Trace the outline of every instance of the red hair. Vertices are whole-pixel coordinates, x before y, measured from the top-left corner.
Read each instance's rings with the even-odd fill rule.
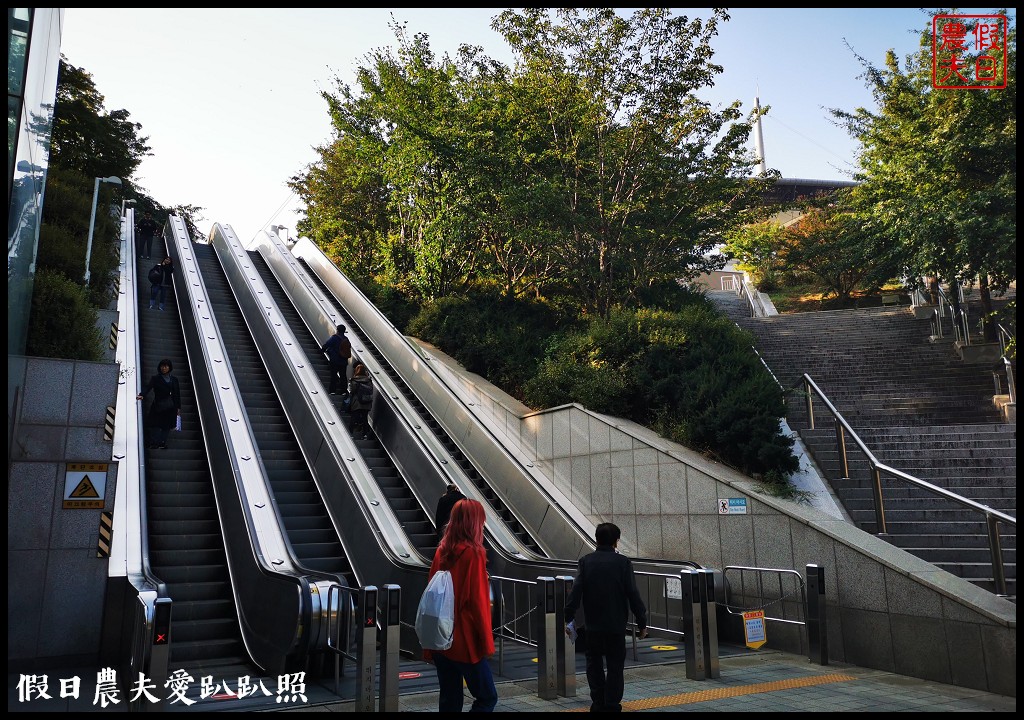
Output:
[[[441,555],[442,563],[449,566],[456,558],[457,554],[455,550],[456,545],[467,543],[483,550],[483,530],[486,518],[486,514],[483,505],[478,501],[471,499],[461,499],[454,505],[441,542],[437,550]]]

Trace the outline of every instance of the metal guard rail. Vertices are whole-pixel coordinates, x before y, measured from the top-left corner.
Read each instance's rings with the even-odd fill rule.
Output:
[[[1015,369],[1013,361],[1007,356],[1007,351],[1011,344],[1014,344],[1015,337],[1001,324],[996,325],[1000,347],[1001,362],[1007,377],[1007,392],[1009,396],[1009,403],[1016,404],[1016,397],[1014,371]],[[996,382],[996,395],[1002,394],[997,371],[994,371]]]
[[[955,288],[958,295],[959,303],[956,310],[942,289],[940,284],[936,282],[936,288],[939,301],[938,307],[935,311],[933,323],[935,330],[934,335],[939,338],[944,337],[942,327],[942,319],[944,315],[944,307],[948,307],[949,316],[954,330],[955,340],[966,345],[971,345],[968,316],[963,307],[963,291],[959,285]]]
[[[844,478],[849,476],[844,434],[848,434],[867,459],[871,470],[872,492],[876,523],[876,535],[883,535],[887,532],[881,486],[881,474],[885,473],[939,496],[943,497],[970,509],[984,514],[988,532],[989,545],[992,559],[993,579],[997,594],[1006,596],[1007,589],[998,523],[1003,522],[1016,527],[1016,519],[1002,512],[958,495],[944,488],[932,484],[879,462],[841,414],[808,374],[804,373],[800,381],[790,389],[795,389],[802,384],[805,390],[810,430],[815,428],[812,391],[817,394],[834,418],[836,424],[837,444]]]

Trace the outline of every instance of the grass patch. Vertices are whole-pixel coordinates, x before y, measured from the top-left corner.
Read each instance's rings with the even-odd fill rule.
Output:
[[[867,291],[856,291],[847,298],[841,299],[825,292],[820,286],[810,283],[777,288],[767,293],[780,314],[858,308],[881,307],[883,303],[883,295],[898,295],[898,305],[909,305],[909,298],[900,284],[888,284],[877,290]]]

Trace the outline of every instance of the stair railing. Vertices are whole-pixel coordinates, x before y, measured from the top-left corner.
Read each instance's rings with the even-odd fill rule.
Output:
[[[752,289],[745,276],[739,279],[738,286],[736,291],[739,296],[746,298],[750,311],[750,317],[766,317],[768,313],[760,296],[756,289]]]
[[[1007,349],[1013,343],[1014,339],[1013,335],[1001,324],[996,324],[1000,347],[1001,361],[1007,377],[1007,392],[1009,396],[1009,402],[1015,405],[1016,401],[1014,371],[1015,369],[1013,363],[1007,356]],[[1002,395],[1001,381],[997,368],[993,373],[995,384],[995,395]]]
[[[939,300],[938,307],[935,312],[933,323],[933,337],[943,338],[942,320],[947,311],[954,331],[954,339],[963,345],[970,345],[970,337],[968,316],[964,307],[964,297],[962,287],[958,285],[955,290],[958,294],[959,307],[955,309],[948,297],[942,289],[940,284],[936,284]]]
[[[810,429],[815,429],[813,398],[816,394],[834,418],[837,444],[843,479],[849,479],[849,469],[846,453],[845,434],[849,436],[866,458],[870,468],[874,510],[876,523],[875,534],[881,536],[887,535],[887,530],[881,481],[884,474],[911,484],[932,494],[945,498],[971,510],[982,513],[985,518],[992,563],[993,579],[997,595],[1007,596],[1007,588],[999,528],[1000,521],[1016,527],[1016,519],[1004,513],[956,494],[946,489],[927,482],[884,464],[879,461],[809,375],[804,373],[800,381],[790,389],[797,389],[802,385],[806,400],[806,407]]]

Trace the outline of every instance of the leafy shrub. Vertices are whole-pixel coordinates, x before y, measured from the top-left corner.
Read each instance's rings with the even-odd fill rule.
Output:
[[[102,360],[102,334],[97,326],[98,316],[96,308],[90,303],[85,288],[58,271],[42,268],[37,273],[35,278],[26,354],[32,356],[95,361]]]
[[[475,290],[462,297],[446,297],[424,305],[408,325],[407,332],[435,345],[456,359],[469,371],[485,377],[491,382],[517,397],[521,395],[523,384],[535,374],[548,338],[559,326],[558,315],[542,303],[523,299],[511,299],[497,292]]]
[[[391,286],[387,286],[374,281],[370,280],[359,282],[360,288],[371,302],[384,314],[393,325],[403,333],[407,333],[407,328],[412,319],[420,312],[420,308],[416,302],[408,298],[397,289]]]
[[[750,350],[751,338],[707,303],[694,303],[677,313],[644,309],[615,311],[609,320],[593,320],[588,328],[554,340],[537,374],[524,387],[525,402],[538,408],[578,401],[593,411],[622,416],[654,429],[671,440],[716,457],[748,474],[768,472],[791,473],[799,467],[792,451],[793,440],[781,434],[779,420],[785,413],[782,391]]]

